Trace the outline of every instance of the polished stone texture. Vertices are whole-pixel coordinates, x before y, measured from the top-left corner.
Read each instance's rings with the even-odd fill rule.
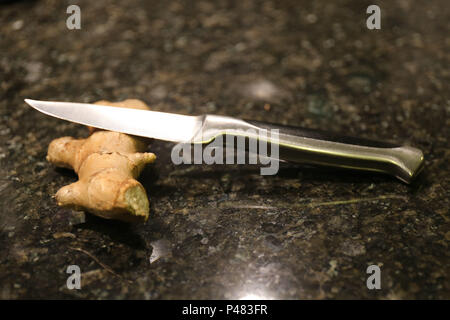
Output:
[[[450,298],[449,263],[449,179],[450,43],[450,14],[447,0],[413,1],[381,1],[382,29],[371,31],[365,27],[366,9],[371,1],[144,1],[70,1],[81,5],[81,30],[66,29],[67,1],[45,0],[39,1],[13,1],[0,7],[0,298],[143,298],[147,299],[220,298],[236,299],[246,297],[285,299],[312,298]],[[156,163],[145,170],[141,178],[151,200],[151,217],[145,225],[128,225],[57,207],[52,197],[60,187],[77,180],[73,172],[52,167],[44,158],[50,140],[66,135],[87,136],[85,127],[51,118],[34,111],[23,102],[24,98],[86,102],[135,98],[145,100],[154,110],[192,114],[212,113],[331,130],[357,136],[410,144],[422,149],[426,156],[426,169],[414,184],[408,185],[384,175],[307,168],[284,164],[276,176],[260,176],[258,166],[173,165],[169,157],[172,144],[157,141],[149,148],[159,156]],[[67,265],[78,264],[82,272],[82,290],[66,289]],[[374,263],[381,267],[381,290],[366,289],[366,268]]]

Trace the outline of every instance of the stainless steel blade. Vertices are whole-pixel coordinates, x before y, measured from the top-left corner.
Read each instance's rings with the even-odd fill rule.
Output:
[[[189,142],[201,128],[203,116],[190,116],[160,112],[108,106],[80,103],[57,102],[43,101],[25,99],[26,103],[41,112],[51,116],[85,125],[128,134],[176,142]]]

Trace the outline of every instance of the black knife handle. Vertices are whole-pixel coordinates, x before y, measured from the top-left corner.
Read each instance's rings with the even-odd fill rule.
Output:
[[[406,183],[410,183],[423,167],[423,153],[418,149],[412,147],[360,138],[344,136],[333,133],[322,131],[255,121],[244,121],[260,130],[270,132],[274,129],[279,129],[278,142],[280,159],[300,163],[321,165],[362,170],[384,172],[395,176]],[[269,133],[267,139],[262,136],[259,140],[263,139],[272,144]]]
[[[379,148],[395,148],[400,145],[387,142],[383,142],[362,138],[352,137],[338,134],[322,130],[299,127],[284,125],[275,124],[267,122],[256,121],[252,120],[244,120],[247,122],[261,129],[271,130],[274,129],[278,129],[280,134],[302,137],[326,141],[355,145]]]
[[[384,172],[395,176],[406,183],[410,183],[422,169],[424,161],[423,153],[418,149],[408,146],[345,136],[323,131],[295,127],[255,121],[247,121],[229,117],[214,115],[204,115],[202,122],[202,128],[193,136],[191,143],[209,144],[220,136],[242,137],[251,140],[253,146],[257,145],[262,147],[266,146],[265,150],[258,148],[258,152],[261,156],[299,163],[371,171]],[[272,151],[269,155],[268,150],[275,150],[275,157]],[[241,148],[233,144],[234,148]],[[252,154],[255,151],[249,150]]]

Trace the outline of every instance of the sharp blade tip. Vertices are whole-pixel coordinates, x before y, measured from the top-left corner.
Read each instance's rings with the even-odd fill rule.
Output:
[[[24,100],[28,105],[37,110],[45,113],[45,105],[43,103],[44,101],[35,100],[31,99],[24,99]]]
[[[36,106],[34,105],[38,102],[37,100],[29,99],[28,98],[23,100],[29,105],[33,107]]]

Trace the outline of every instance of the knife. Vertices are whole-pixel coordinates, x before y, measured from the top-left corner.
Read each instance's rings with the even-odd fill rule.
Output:
[[[423,167],[424,157],[421,150],[408,146],[376,141],[360,138],[345,136],[323,131],[249,120],[243,120],[225,116],[209,115],[191,116],[160,112],[81,103],[40,101],[36,100],[25,99],[26,103],[42,113],[65,120],[102,129],[140,136],[181,143],[208,144],[220,136],[243,136],[249,139],[263,140],[269,144],[273,143],[269,135],[254,135],[249,132],[269,131],[273,129],[278,129],[279,159],[299,163],[386,173],[394,176],[406,183],[411,183]]]

